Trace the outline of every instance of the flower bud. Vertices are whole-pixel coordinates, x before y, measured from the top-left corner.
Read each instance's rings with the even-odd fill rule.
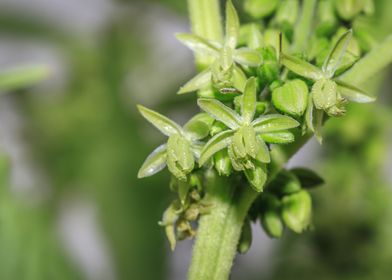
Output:
[[[263,228],[268,235],[273,238],[279,238],[283,235],[284,226],[279,214],[280,208],[280,202],[277,197],[270,194],[263,194],[261,202],[261,212],[259,216],[261,224]]]
[[[351,20],[357,15],[365,8],[366,2],[368,0],[335,0],[335,5],[338,15],[343,19],[347,21]]]
[[[332,34],[336,28],[337,22],[334,9],[333,2],[332,0],[321,0],[318,4],[317,13],[318,17],[318,23],[316,29],[316,34],[321,37],[322,36],[328,36]]]
[[[308,96],[309,92],[306,83],[301,80],[297,79],[296,80],[288,81],[282,86],[275,89],[272,94],[272,102],[275,108],[281,112],[288,114],[294,117],[299,117],[303,115],[306,109],[308,100]]]
[[[286,35],[288,35],[290,39],[291,37],[293,32],[293,28],[297,20],[299,8],[299,1],[297,0],[283,0],[280,4],[276,14],[276,21],[278,25],[279,25]]]
[[[264,62],[258,69],[259,83],[260,81],[261,88],[263,88],[268,85],[274,81],[279,79],[279,68],[280,68],[274,48],[270,46],[270,47],[263,48],[261,51]]]
[[[165,227],[165,231],[168,241],[169,241],[171,250],[174,250],[176,245],[175,224],[178,218],[178,215],[176,207],[172,203],[165,211],[163,215],[162,221],[158,222],[159,225]]]
[[[189,141],[180,135],[178,134],[174,134],[169,137],[167,144],[167,163],[169,171],[177,178],[182,181],[187,181],[187,175],[193,170],[194,166],[194,158]]]
[[[287,227],[297,233],[300,233],[306,229],[309,225],[311,221],[312,203],[311,198],[308,192],[303,190],[283,197],[282,202],[282,218]]]
[[[242,228],[242,230],[240,238],[238,245],[238,252],[242,254],[245,254],[249,249],[251,245],[252,241],[252,234],[251,223],[249,219],[246,219]]]
[[[279,3],[279,0],[245,0],[244,3],[244,10],[250,15],[254,18],[259,19],[267,16],[271,14],[277,7]]]

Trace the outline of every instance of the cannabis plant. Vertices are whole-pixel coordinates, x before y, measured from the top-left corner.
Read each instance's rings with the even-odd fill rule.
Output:
[[[322,126],[330,118],[341,118],[346,112],[345,107],[348,102],[365,103],[375,101],[374,94],[368,93],[362,87],[366,80],[383,68],[392,60],[392,37],[387,37],[381,44],[359,21],[374,13],[373,0],[356,1],[310,0],[250,0],[240,1],[249,21],[241,25],[236,10],[231,0],[226,1],[224,27],[222,28],[219,3],[215,0],[188,0],[192,29],[193,33],[175,35],[181,42],[195,53],[198,74],[179,89],[178,94],[194,94],[201,111],[182,126],[157,112],[139,105],[138,108],[143,117],[167,137],[167,141],[158,147],[147,157],[138,174],[140,178],[150,176],[167,167],[172,176],[169,188],[178,195],[164,213],[160,225],[164,227],[172,249],[175,248],[176,241],[196,236],[192,262],[189,272],[189,279],[228,279],[236,252],[245,253],[250,247],[252,238],[249,224],[259,221],[267,234],[273,238],[281,238],[286,228],[299,234],[312,225],[312,201],[310,190],[324,182],[313,170],[300,167],[288,170],[284,168],[286,162],[314,135],[322,142]],[[197,232],[195,225],[198,220]]]

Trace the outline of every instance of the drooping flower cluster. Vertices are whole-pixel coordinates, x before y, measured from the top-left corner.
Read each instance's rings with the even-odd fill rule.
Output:
[[[232,3],[228,0],[226,4],[225,39],[221,42],[212,41],[194,34],[177,34],[177,38],[199,56],[213,57],[212,63],[179,89],[178,94],[197,92],[198,97],[197,104],[203,112],[196,115],[182,127],[158,113],[139,105],[138,109],[145,118],[169,138],[166,143],[156,148],[143,164],[138,174],[139,178],[150,176],[160,171],[166,166],[173,177],[171,187],[179,196],[165,212],[161,225],[165,227],[173,249],[176,240],[194,236],[191,223],[200,215],[214,209],[204,201],[203,174],[214,170],[221,176],[236,176],[259,193],[265,190],[250,212],[248,222],[259,218],[266,232],[273,237],[281,237],[284,225],[296,232],[301,232],[309,226],[311,221],[311,199],[306,189],[320,184],[322,180],[312,171],[301,169],[280,172],[275,178],[269,178],[268,172],[272,159],[270,153],[276,146],[290,144],[303,134],[314,133],[321,143],[321,127],[326,117],[339,117],[345,113],[345,105],[348,101],[359,102],[370,102],[375,100],[359,88],[344,81],[344,75],[370,47],[371,39],[358,36],[350,29],[340,28],[339,20],[349,21],[355,19],[358,14],[371,12],[370,1],[360,1],[351,6],[345,1],[321,0],[318,4],[318,21],[312,33],[304,34],[309,29],[303,29],[300,1],[296,0],[244,0],[244,9],[255,19],[254,23],[240,25],[237,13]],[[246,244],[240,250],[245,251]]]

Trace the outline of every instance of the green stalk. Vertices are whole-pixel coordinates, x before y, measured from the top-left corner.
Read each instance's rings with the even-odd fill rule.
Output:
[[[392,62],[392,35],[389,35],[385,40],[366,55],[354,65],[351,69],[341,76],[339,78],[350,84],[359,85],[366,81],[387,66]]]
[[[192,33],[211,40],[222,42],[223,38],[223,34],[219,0],[188,0],[188,6]],[[198,70],[201,70],[210,65],[213,61],[212,57],[196,55],[196,65]]]
[[[193,251],[192,261],[188,276],[190,280],[209,280],[228,279],[234,258],[237,250],[237,246],[244,220],[251,205],[258,194],[248,186],[234,186],[229,178],[219,177],[215,172],[210,172],[207,176],[207,181],[206,183],[208,191],[206,195],[206,200],[213,205],[213,207],[210,214],[201,216],[196,242]]]
[[[296,26],[294,33],[294,37],[293,52],[300,52],[304,51],[306,45],[311,33],[313,25],[312,22],[313,22],[315,10],[316,10],[317,0],[304,0],[302,6],[300,18]]]

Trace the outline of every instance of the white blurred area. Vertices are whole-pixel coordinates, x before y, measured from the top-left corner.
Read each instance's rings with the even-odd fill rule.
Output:
[[[0,0],[0,10],[25,16],[38,17],[51,24],[57,25],[66,32],[85,39],[87,44],[93,43],[107,23],[113,17],[126,13],[135,18],[137,28],[147,35],[145,39],[148,50],[147,62],[133,69],[129,69],[129,78],[124,86],[134,94],[124,97],[129,102],[141,103],[151,106],[167,97],[161,95],[175,84],[179,85],[194,72],[192,54],[174,39],[173,33],[188,30],[186,21],[158,4],[147,4],[142,1],[124,7],[107,0]],[[110,250],[96,215],[94,202],[80,194],[71,194],[62,204],[58,212],[58,231],[67,253],[81,269],[88,280],[106,280],[117,279]],[[50,195],[50,184],[43,171],[31,159],[28,140],[23,137],[24,119],[11,96],[3,95],[0,99],[0,146],[12,159],[12,182],[15,194],[26,199],[27,203],[38,203]],[[66,85],[67,79],[67,65],[63,56],[52,46],[39,43],[31,39],[22,40],[0,34],[0,68],[27,63],[46,63],[54,74],[53,79],[41,85],[53,88]],[[262,269],[268,272],[269,258],[273,252],[275,243],[266,236],[259,224],[253,227],[253,244],[248,254],[237,257],[236,262],[242,271],[252,274]],[[184,280],[190,257],[192,241],[179,242],[177,249],[173,253],[167,250],[171,257],[168,280]],[[312,166],[319,151],[319,145],[312,139],[290,162],[290,166]],[[233,273],[233,279],[242,279],[236,268]],[[163,74],[166,79],[160,79]]]

